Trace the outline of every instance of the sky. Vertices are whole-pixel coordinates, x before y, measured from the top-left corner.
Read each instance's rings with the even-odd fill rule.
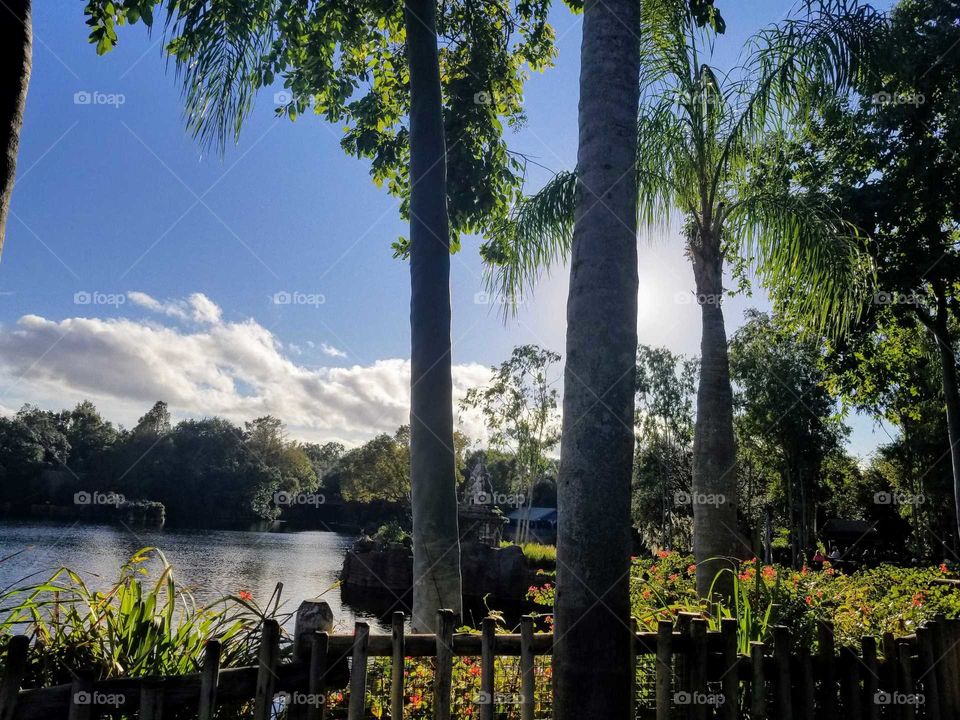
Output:
[[[239,422],[269,413],[284,419],[292,436],[313,441],[337,440],[353,445],[408,421],[409,267],[392,256],[391,243],[406,232],[397,201],[370,181],[368,163],[346,156],[338,145],[343,130],[309,114],[294,122],[274,117],[273,89],[262,92],[237,144],[221,155],[207,152],[185,131],[178,83],[164,57],[160,32],[149,37],[141,25],[122,29],[118,48],[101,58],[88,43],[81,2],[58,1],[34,4],[34,59],[11,214],[0,269],[0,412],[12,412],[27,402],[55,410],[91,398],[108,418],[130,427],[157,400],[165,400],[176,418],[222,415]],[[557,266],[506,324],[484,293],[477,241],[466,241],[452,262],[454,386],[458,395],[489,378],[489,367],[505,359],[516,344],[534,343],[563,353],[567,268]],[[560,48],[554,69],[530,78],[523,97],[529,122],[508,138],[511,147],[548,169],[532,168],[528,188],[534,191],[549,173],[575,166],[581,20],[558,3],[551,15]],[[640,241],[639,341],[694,355],[699,348],[699,309],[692,299],[693,278],[675,227]],[[734,63],[750,33],[785,16],[793,0],[719,2],[729,30],[717,43],[715,63],[723,67]],[[854,418],[851,450],[862,457],[889,437],[867,418]],[[741,325],[744,308],[769,306],[760,292],[724,302],[728,334]],[[483,435],[476,418],[464,417],[464,429],[475,437]]]

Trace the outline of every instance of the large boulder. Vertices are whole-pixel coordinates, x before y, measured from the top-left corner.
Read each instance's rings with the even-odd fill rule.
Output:
[[[461,567],[464,595],[479,597],[490,595],[494,598],[505,600],[519,600],[523,599],[530,584],[530,574],[521,548],[514,545],[501,548],[496,548],[480,543],[472,542],[461,545]]]
[[[383,547],[379,547],[372,543],[360,542],[346,553],[341,578],[342,584],[351,590],[375,593],[388,593],[402,595],[411,589],[413,578],[413,559],[411,549],[400,544],[392,543]]]

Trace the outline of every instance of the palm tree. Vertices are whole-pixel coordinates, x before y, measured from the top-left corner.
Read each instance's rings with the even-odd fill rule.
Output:
[[[808,1],[803,15],[762,31],[754,38],[748,60],[736,74],[723,75],[707,63],[716,28],[700,27],[684,0],[641,0],[642,57],[640,114],[637,123],[639,217],[646,227],[660,227],[681,218],[687,253],[691,260],[702,321],[701,351],[693,467],[694,539],[698,591],[706,597],[725,559],[748,552],[738,532],[732,398],[722,306],[724,261],[735,253],[768,286],[790,287],[809,323],[819,328],[840,330],[848,309],[855,308],[864,276],[858,234],[814,198],[794,191],[777,159],[791,124],[806,115],[825,85],[835,90],[845,89],[863,68],[880,16],[853,0]],[[579,163],[576,173],[558,173],[537,195],[520,202],[486,252],[495,262],[488,277],[492,289],[510,296],[534,284],[546,266],[572,257],[574,277],[577,272],[574,190],[584,169]],[[611,320],[634,324],[636,319],[609,315],[592,319],[609,327]],[[614,293],[605,275],[590,280]],[[606,273],[620,273],[620,268],[608,264]],[[614,285],[620,292],[632,292],[627,286]],[[574,438],[563,435],[563,448]]]
[[[31,0],[7,0],[0,11],[0,15],[7,15],[0,24],[0,71],[4,75],[1,83],[3,94],[0,98],[0,132],[4,133],[0,150],[0,251],[2,251],[15,178],[15,172],[27,92],[32,68],[32,25]]]
[[[639,4],[634,0],[591,0],[585,4],[581,56],[578,164],[579,174],[572,195],[575,219],[570,247],[572,259],[568,302],[561,455],[558,483],[558,563],[553,656],[554,717],[560,720],[587,718],[627,718],[631,712],[629,611],[630,499],[638,278],[636,237],[637,203],[635,119],[639,100]]]
[[[447,209],[446,150],[434,0],[407,0],[405,18],[410,76],[410,189],[411,363],[411,477],[414,551],[413,628],[422,632],[433,630],[438,609],[450,608],[460,617],[462,610],[454,435],[451,344],[450,237]]]

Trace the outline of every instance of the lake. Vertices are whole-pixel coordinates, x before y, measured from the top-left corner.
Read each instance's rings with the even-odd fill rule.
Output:
[[[78,572],[92,589],[107,589],[115,583],[121,566],[139,549],[150,546],[159,548],[174,567],[177,580],[190,589],[199,604],[247,590],[261,606],[266,603],[278,582],[283,582],[283,609],[293,612],[303,599],[320,596],[329,603],[334,613],[337,631],[352,632],[353,624],[358,619],[370,621],[372,632],[389,632],[388,625],[377,622],[376,612],[351,606],[342,601],[337,582],[345,552],[356,538],[345,534],[315,531],[281,533],[189,530],[135,531],[116,526],[25,522],[1,522],[0,527],[0,588],[39,582],[63,565]]]

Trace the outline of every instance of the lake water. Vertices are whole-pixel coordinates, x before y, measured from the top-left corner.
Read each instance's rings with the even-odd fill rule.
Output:
[[[279,581],[283,583],[283,609],[292,613],[303,599],[320,596],[329,603],[334,613],[337,631],[351,632],[356,619],[369,620],[372,632],[388,632],[388,626],[378,622],[375,613],[345,604],[336,585],[345,553],[355,538],[349,535],[316,531],[279,533],[226,531],[174,530],[135,532],[116,526],[20,522],[1,522],[0,527],[0,588],[40,582],[61,566],[66,566],[80,573],[91,588],[106,589],[115,584],[120,567],[138,550],[147,546],[159,548],[174,567],[175,577],[189,589],[200,604],[245,590],[264,606]]]

